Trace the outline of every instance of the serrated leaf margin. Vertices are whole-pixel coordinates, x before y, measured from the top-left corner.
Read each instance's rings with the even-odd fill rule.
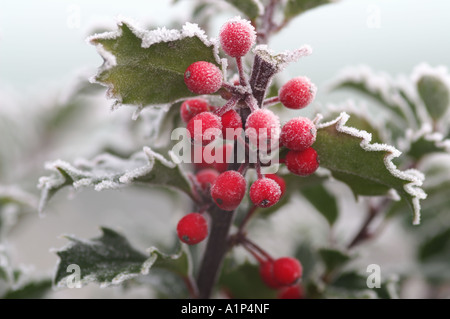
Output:
[[[103,58],[104,62],[98,69],[97,73],[89,79],[91,83],[97,83],[107,88],[107,97],[114,100],[112,107],[113,110],[122,105],[122,98],[120,94],[113,94],[113,84],[106,84],[96,80],[100,74],[112,68],[118,64],[114,55],[104,48],[102,44],[97,40],[113,40],[119,38],[122,34],[121,26],[126,25],[136,37],[140,39],[142,48],[149,48],[152,44],[181,40],[190,37],[196,37],[202,41],[207,47],[212,47],[213,54],[218,65],[222,66],[224,76],[227,65],[227,60],[219,57],[219,42],[215,39],[210,39],[206,36],[205,31],[200,28],[197,24],[188,22],[183,25],[181,30],[173,29],[168,29],[164,27],[153,30],[146,30],[138,26],[138,23],[132,19],[119,16],[116,21],[118,29],[114,31],[106,32],[89,36],[86,40],[86,42],[95,46],[99,55]],[[144,106],[139,104],[137,109],[133,115],[133,119],[137,119]],[[158,107],[164,107],[184,100],[180,99],[171,103],[154,106]]]
[[[331,126],[335,126],[336,130],[339,132],[361,139],[360,145],[363,150],[367,151],[382,152],[386,152],[387,154],[384,158],[384,163],[387,170],[395,177],[408,182],[404,187],[405,192],[412,197],[413,211],[413,224],[416,225],[420,224],[420,208],[421,210],[420,201],[428,197],[421,187],[425,178],[425,176],[419,171],[415,169],[410,169],[403,171],[399,170],[393,162],[393,160],[401,155],[401,151],[390,145],[376,143],[370,144],[372,138],[371,134],[366,131],[356,129],[352,127],[345,126],[350,116],[343,111],[336,119],[325,123],[320,123],[321,115],[316,120],[316,125],[317,129],[325,128]]]

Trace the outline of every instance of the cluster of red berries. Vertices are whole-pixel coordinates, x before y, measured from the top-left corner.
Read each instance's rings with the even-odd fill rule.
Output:
[[[270,259],[266,260],[259,260],[260,266],[259,271],[262,281],[270,288],[279,290],[279,299],[301,299],[303,294],[299,281],[302,276],[303,269],[299,260],[291,257],[282,257],[275,260]]]
[[[224,24],[220,31],[219,39],[223,51],[229,56],[235,58],[239,73],[239,80],[232,84],[226,82],[221,71],[214,63],[199,61],[192,64],[185,70],[184,79],[187,88],[193,93],[202,95],[215,93],[220,90],[221,96],[227,100],[226,104],[220,107],[212,106],[204,98],[193,98],[183,102],[180,111],[181,118],[185,122],[194,148],[201,148],[201,158],[194,161],[198,171],[193,179],[201,198],[210,198],[221,210],[232,211],[239,206],[247,191],[247,182],[245,176],[246,169],[251,166],[247,163],[243,163],[238,171],[228,169],[229,157],[233,144],[228,144],[215,148],[215,152],[222,152],[223,156],[219,156],[224,162],[210,161],[204,156],[203,148],[218,138],[244,144],[248,149],[250,144],[260,151],[268,148],[269,152],[273,151],[273,145],[279,145],[288,149],[286,156],[280,162],[284,163],[289,171],[297,175],[306,176],[315,172],[319,165],[318,155],[312,146],[316,139],[316,129],[314,123],[307,118],[299,117],[292,119],[282,126],[278,117],[266,107],[269,101],[258,104],[251,92],[251,88],[244,73],[241,58],[247,54],[256,41],[256,33],[250,22],[237,17]],[[302,274],[302,268],[299,261],[290,257],[283,257],[274,261],[271,259],[261,262],[260,273],[263,280],[269,287],[278,289],[284,287],[283,293],[287,296],[300,294],[297,283]],[[253,167],[257,170],[258,179],[249,187],[249,197],[255,207],[270,207],[276,204],[285,192],[286,184],[282,177],[272,174],[262,174],[259,159]],[[278,97],[270,99],[271,103],[281,103],[286,107],[292,109],[301,109],[311,103],[315,96],[316,88],[307,77],[297,77],[289,81],[280,88]],[[197,244],[208,236],[208,221],[203,215],[203,211],[188,214],[179,221],[177,230],[180,240],[188,244]],[[248,116],[241,110],[246,107],[250,109]]]

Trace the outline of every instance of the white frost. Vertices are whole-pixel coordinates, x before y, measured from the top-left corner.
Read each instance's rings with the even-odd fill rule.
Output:
[[[405,117],[409,127],[416,127],[416,122],[410,107],[403,97],[399,94],[398,89],[405,87],[407,92],[411,93],[412,92],[411,88],[406,86],[404,80],[400,82],[401,86],[397,86],[397,79],[393,79],[390,75],[384,72],[374,72],[369,66],[363,65],[353,67],[349,67],[342,70],[337,77],[326,85],[326,90],[331,90],[347,83],[359,84],[365,87],[371,93],[380,95],[381,99],[388,105],[394,108],[398,108]],[[407,98],[411,98],[416,103],[415,95],[412,95]]]
[[[392,161],[395,158],[400,156],[401,152],[394,147],[389,145],[376,143],[372,144],[370,143],[372,138],[371,134],[365,131],[346,126],[345,125],[349,118],[349,114],[342,112],[339,117],[332,121],[323,124],[317,123],[317,129],[334,126],[338,132],[341,132],[352,136],[361,139],[360,145],[363,150],[368,151],[379,151],[388,153],[384,158],[384,163],[389,172],[395,177],[408,182],[404,187],[405,192],[412,197],[413,210],[414,210],[413,224],[416,225],[420,223],[420,201],[428,197],[421,187],[423,185],[424,175],[416,169],[410,169],[403,171],[399,170]]]
[[[275,64],[278,72],[283,71],[286,66],[290,63],[298,61],[302,57],[304,57],[312,54],[312,49],[309,45],[305,45],[296,50],[290,51],[286,51],[279,53],[275,53],[269,49],[267,45],[258,45],[253,49],[253,53],[259,55],[264,59]]]
[[[155,161],[159,161],[163,165],[171,169],[178,167],[174,162],[168,160],[148,147],[144,147],[142,152],[135,153],[128,159],[124,159],[113,156],[109,154],[102,154],[96,157],[92,160],[79,159],[75,161],[74,165],[61,160],[57,160],[53,162],[46,163],[45,168],[54,173],[50,176],[44,176],[39,179],[38,188],[42,190],[41,199],[39,203],[39,212],[42,213],[46,204],[52,195],[52,192],[59,189],[71,180],[73,189],[77,189],[85,187],[93,187],[96,191],[119,188],[131,183],[136,179],[150,173],[154,167]],[[67,174],[70,180],[67,180]]]

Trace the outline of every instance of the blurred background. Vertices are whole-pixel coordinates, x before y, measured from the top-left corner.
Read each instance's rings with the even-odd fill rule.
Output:
[[[17,217],[20,221],[10,231],[2,248],[10,252],[9,262],[24,268],[35,276],[51,275],[56,266],[57,257],[50,249],[63,247],[67,242],[60,234],[75,234],[83,239],[99,236],[99,224],[125,232],[134,245],[144,249],[154,245],[173,246],[176,221],[183,213],[187,198],[179,197],[175,201],[172,193],[161,190],[129,189],[100,192],[88,189],[78,192],[67,190],[58,193],[49,205],[44,216],[39,216],[33,207],[39,199],[39,191],[36,187],[39,177],[48,174],[43,167],[46,161],[58,159],[70,161],[78,157],[91,158],[101,150],[109,150],[113,145],[116,151],[125,153],[138,150],[147,143],[141,122],[134,123],[131,119],[132,110],[126,107],[110,112],[111,101],[106,99],[103,88],[81,87],[96,92],[71,100],[73,92],[80,87],[79,83],[93,75],[102,62],[94,47],[85,41],[86,37],[97,31],[115,29],[117,16],[130,17],[144,26],[179,26],[189,19],[193,1],[138,1],[98,0],[92,1],[25,0],[21,1],[1,1],[0,7],[0,186],[18,196],[25,196],[29,206],[24,214],[10,213],[11,225]],[[378,71],[383,71],[394,76],[401,74],[409,75],[416,65],[426,62],[432,66],[450,65],[450,44],[447,37],[450,26],[450,2],[443,0],[343,0],[310,11],[293,20],[283,31],[273,37],[270,46],[274,51],[285,51],[308,43],[313,49],[313,54],[289,66],[279,77],[281,82],[298,75],[307,75],[319,88],[315,104],[303,114],[310,115],[322,110],[329,103],[340,103],[351,97],[371,108],[373,102],[351,91],[328,92],[326,86],[345,67],[365,64]],[[261,222],[254,227],[254,236],[268,251],[287,255],[292,249],[292,236],[298,240],[307,237],[318,245],[327,242],[327,224],[299,197],[283,208],[283,212],[273,216],[274,223]],[[382,235],[359,252],[361,269],[372,263],[381,264],[389,275],[415,267],[410,263],[414,256],[414,236],[394,222],[387,226]],[[348,187],[335,187],[341,213],[335,231],[337,239],[346,239],[357,230],[364,217],[360,212],[364,204],[354,200]],[[69,289],[51,292],[49,298],[86,298],[95,297],[116,298],[153,296],[145,287],[124,293],[121,288],[101,289],[92,284],[83,289]],[[421,298],[427,293],[421,290],[424,279],[418,275],[411,278],[401,293],[404,298]],[[220,26],[228,19],[239,13],[229,4],[228,9],[214,14],[208,36],[217,37]],[[55,111],[68,104],[77,105],[64,114]],[[268,241],[268,233],[277,235]]]

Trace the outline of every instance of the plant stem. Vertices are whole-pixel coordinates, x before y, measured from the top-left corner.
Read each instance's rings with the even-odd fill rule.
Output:
[[[197,284],[199,292],[198,297],[202,299],[210,298],[212,293],[213,288],[217,280],[224,257],[228,249],[228,243],[227,239],[234,215],[234,212],[224,211],[216,206],[210,211],[212,222],[208,241],[197,279]]]
[[[198,297],[202,299],[210,298],[215,284],[217,280],[225,255],[229,248],[228,237],[235,213],[235,211],[230,212],[222,210],[214,204],[213,207],[210,211],[211,219],[211,224],[208,242],[204,253],[197,279],[197,284],[199,292]],[[234,158],[232,162],[228,164],[228,170],[238,170],[241,164],[237,162],[238,146],[238,142],[235,140],[234,147]],[[247,118],[250,113],[249,109],[240,109],[240,114],[244,124]]]
[[[248,82],[243,67],[242,57],[236,57],[236,63],[238,68],[240,83],[241,86],[248,86]]]
[[[369,231],[369,229],[373,221],[386,207],[390,202],[390,198],[385,198],[378,206],[370,205],[366,218],[360,228],[360,229],[351,242],[348,244],[347,249],[350,249],[356,246],[362,242],[372,237],[373,233]]]

